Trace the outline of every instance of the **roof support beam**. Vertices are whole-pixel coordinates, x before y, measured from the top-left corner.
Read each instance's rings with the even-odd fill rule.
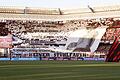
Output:
[[[92,11],[90,12],[95,13],[94,9],[88,5],[88,8]]]
[[[63,14],[61,10],[60,9],[59,7],[58,9],[61,16]]]

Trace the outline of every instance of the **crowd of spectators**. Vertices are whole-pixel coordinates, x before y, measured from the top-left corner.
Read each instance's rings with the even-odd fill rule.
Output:
[[[107,26],[111,27],[115,26],[116,28],[120,24],[120,20],[119,19],[109,18],[102,18],[104,19],[98,18],[100,19],[91,19],[81,20],[83,19],[79,20],[74,20],[58,21],[38,21],[32,20],[34,21],[29,21],[13,20],[5,20],[4,23],[6,23],[5,26],[7,28],[13,33],[24,32],[22,31],[31,32],[52,32],[65,31],[69,31],[79,29],[81,27],[96,27]]]
[[[108,53],[110,48],[112,45],[107,43],[107,44],[100,43],[96,51],[94,52],[98,53],[96,52],[106,53],[107,54]]]
[[[119,18],[100,18],[98,19],[90,19],[82,20],[84,19],[78,20],[74,20],[58,21],[34,21],[36,20],[30,21],[13,20],[5,20],[5,21],[0,23],[1,24],[0,26],[4,26],[0,29],[1,31],[1,33],[0,34],[4,36],[6,34],[9,32],[14,36],[19,38],[23,40],[24,44],[28,43],[31,44],[35,45],[36,44],[42,44],[40,43],[48,44],[49,42],[50,46],[52,44],[65,44],[65,42],[65,40],[66,42],[70,31],[74,31],[84,27],[92,27],[94,28],[108,26],[108,30],[107,28],[106,32],[102,38],[102,42],[106,43],[110,43],[114,41],[116,36],[117,38],[120,34],[120,22]],[[60,42],[64,42],[64,43],[62,43]],[[101,51],[101,48],[100,49]]]
[[[31,32],[52,32],[65,31],[69,31],[79,29],[81,27],[96,27],[107,26],[111,27],[115,26],[116,27],[120,24],[120,20],[117,19],[116,21],[114,18],[102,18],[104,19],[98,18],[100,19],[94,19],[78,20],[74,20],[58,21],[38,21],[32,20],[34,21],[29,21],[13,20],[5,20],[6,25],[5,23],[6,28],[7,28],[13,33],[24,32],[22,31]]]
[[[115,38],[120,36],[120,28],[108,28],[106,32],[102,38],[102,42],[109,43],[113,44],[112,43],[114,42]]]

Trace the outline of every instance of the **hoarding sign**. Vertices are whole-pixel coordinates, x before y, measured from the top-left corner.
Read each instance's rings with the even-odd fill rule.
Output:
[[[0,37],[0,48],[12,48],[12,37]]]

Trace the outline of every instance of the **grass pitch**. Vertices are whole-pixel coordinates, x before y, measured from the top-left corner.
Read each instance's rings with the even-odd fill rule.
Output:
[[[109,63],[101,61],[0,61],[0,80],[120,80],[120,63]]]

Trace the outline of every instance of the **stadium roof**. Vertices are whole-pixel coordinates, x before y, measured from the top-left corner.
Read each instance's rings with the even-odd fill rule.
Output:
[[[6,6],[0,7],[0,20],[4,19],[9,20],[9,19],[12,20],[50,20],[54,21],[58,20],[58,21],[62,20],[66,20],[81,19],[97,18],[101,18],[104,17],[102,18],[113,17],[120,17],[120,6],[118,5],[114,5],[116,6],[110,6],[96,7],[92,7],[88,6],[88,8],[84,8],[72,9],[68,9],[52,8],[41,8],[25,7],[4,7]]]
[[[0,0],[0,6],[20,6],[27,7],[25,6],[34,7],[39,7],[54,8],[81,8],[85,7],[85,8],[89,5],[93,7],[99,6],[103,6],[108,5],[106,6],[113,5],[120,5],[120,0]]]

